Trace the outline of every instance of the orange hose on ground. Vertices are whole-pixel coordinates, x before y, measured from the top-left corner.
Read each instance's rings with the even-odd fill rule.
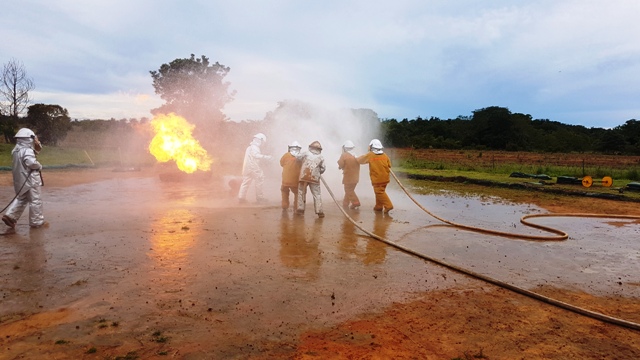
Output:
[[[539,294],[531,291],[472,271],[420,253],[399,244],[395,243],[366,230],[352,218],[350,217],[340,204],[322,176],[321,180],[334,202],[346,218],[356,227],[371,237],[404,252],[432,262],[458,272],[495,285],[563,309],[601,321],[626,328],[640,331],[640,324],[610,316],[597,312],[586,309]],[[522,238],[521,234],[514,234],[473,227],[449,222],[434,215],[419,204],[408,192],[400,182],[394,173],[391,172],[394,178],[409,197],[422,209],[432,216],[439,220],[456,227],[460,227],[469,230],[490,234]],[[553,232],[561,236],[555,237],[528,237],[526,238],[537,240],[563,240],[568,237],[567,233],[554,229],[534,224],[532,226]],[[596,214],[564,214],[560,216],[605,217],[612,217]],[[521,223],[527,217],[536,217],[547,216],[547,214],[539,214],[526,216],[521,219]],[[625,218],[638,219],[639,217],[628,216],[624,215],[614,216],[616,218]],[[559,216],[554,214],[548,214],[551,216]]]
[[[425,212],[434,218],[440,221],[455,227],[471,231],[494,235],[532,240],[553,241],[567,240],[568,236],[566,232],[560,230],[526,221],[527,219],[539,217],[570,217],[607,218],[624,219],[639,220],[640,216],[628,215],[581,213],[561,213],[531,214],[522,216],[520,222],[524,225],[552,233],[558,236],[550,236],[530,235],[506,232],[482,228],[456,223],[437,216],[422,206],[408,191],[402,184],[393,171],[391,171],[391,174],[405,194],[420,208]]]

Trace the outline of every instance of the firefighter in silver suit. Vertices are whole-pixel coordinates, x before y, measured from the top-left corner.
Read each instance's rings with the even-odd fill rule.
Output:
[[[253,136],[252,141],[246,150],[243,162],[243,167],[242,171],[243,179],[239,190],[238,197],[239,203],[246,203],[247,201],[246,197],[249,187],[252,182],[255,184],[256,199],[258,203],[265,203],[266,201],[263,194],[264,174],[260,162],[262,159],[266,160],[270,160],[272,156],[262,154],[260,148],[262,144],[266,142],[266,135],[259,133]]]
[[[40,143],[37,137],[33,131],[27,128],[22,128],[15,134],[16,144],[12,152],[12,167],[13,183],[16,194],[15,198],[10,204],[2,219],[7,226],[14,228],[26,207],[29,206],[29,225],[33,228],[43,227],[48,225],[44,218],[43,211],[43,203],[41,197],[42,178],[40,172],[42,166],[37,160],[36,155],[42,148]]]
[[[318,141],[314,141],[309,146],[309,151],[301,153],[296,156],[297,160],[302,162],[299,179],[298,188],[297,208],[296,213],[303,216],[305,210],[307,187],[309,188],[314,200],[314,209],[316,214],[321,218],[325,216],[323,210],[321,195],[320,178],[325,171],[324,157],[321,155],[322,147]]]

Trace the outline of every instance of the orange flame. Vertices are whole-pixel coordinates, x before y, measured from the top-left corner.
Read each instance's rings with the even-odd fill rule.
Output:
[[[155,135],[149,146],[149,150],[159,162],[167,162],[170,160],[174,160],[181,171],[188,173],[192,173],[197,170],[206,171],[210,171],[213,161],[206,151],[201,146],[197,140],[192,137],[192,131],[196,126],[189,123],[185,119],[172,113],[167,115],[157,115],[150,123],[155,133]]]

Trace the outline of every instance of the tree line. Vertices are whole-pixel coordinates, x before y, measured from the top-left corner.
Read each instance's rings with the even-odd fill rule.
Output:
[[[590,128],[580,125],[570,125],[546,119],[533,119],[531,115],[511,112],[507,107],[492,106],[473,111],[472,115],[443,120],[436,117],[397,120],[393,119],[378,119],[385,146],[403,148],[426,148],[556,152],[595,152],[639,155],[640,151],[640,121],[633,119],[612,129]],[[167,64],[162,64],[158,70],[149,71],[155,91],[166,103],[151,111],[152,115],[173,112],[186,118],[198,127],[200,140],[212,143],[228,140],[228,134],[255,127],[256,123],[251,121],[233,125],[222,112],[222,108],[234,98],[235,91],[230,90],[230,83],[224,80],[231,69],[217,62],[213,63],[204,55],[198,58],[191,54],[190,58],[176,59]],[[137,127],[147,123],[149,119],[95,120],[71,121],[67,109],[55,104],[30,104],[29,92],[34,88],[34,83],[27,75],[23,65],[14,59],[4,65],[0,87],[0,130],[6,143],[12,142],[16,130],[23,125],[32,128],[44,144],[54,146],[63,140],[68,132],[73,129],[106,131],[127,126]],[[305,113],[304,103],[285,101],[279,103],[277,111],[293,107],[297,113]],[[373,110],[367,110],[366,117],[378,117]],[[263,122],[268,123],[274,112],[265,115]],[[21,117],[26,108],[26,116]]]
[[[590,128],[580,125],[571,125],[545,119],[533,119],[531,115],[511,112],[508,108],[494,106],[475,110],[470,117],[459,116],[455,119],[444,120],[434,117],[428,119],[418,118],[411,120],[382,119],[382,131],[386,146],[404,148],[472,149],[483,150],[524,151],[545,152],[597,152],[615,154],[640,155],[640,120],[630,119],[623,124],[612,129]]]

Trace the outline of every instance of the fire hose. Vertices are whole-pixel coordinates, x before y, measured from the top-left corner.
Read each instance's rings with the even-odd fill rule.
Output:
[[[32,171],[37,171],[35,170],[30,170],[30,171],[25,180],[18,191],[17,190],[16,194],[0,212],[1,213],[3,213],[19,195],[26,184]],[[40,172],[40,177],[42,184],[43,185],[44,185],[43,178],[42,180],[42,175]]]
[[[539,217],[571,217],[594,218],[607,218],[624,219],[639,220],[640,216],[628,215],[606,214],[580,213],[559,213],[531,214],[522,216],[520,222],[524,225],[552,233],[557,234],[557,236],[539,236],[497,231],[498,230],[480,228],[452,222],[437,216],[422,206],[408,191],[402,184],[393,171],[391,171],[391,174],[405,194],[421,209],[428,214],[436,219],[449,225],[471,231],[500,236],[533,240],[540,240],[555,241],[566,240],[568,236],[567,232],[526,221],[527,219]]]
[[[640,331],[640,324],[579,307],[559,300],[548,297],[485,275],[475,272],[416,251],[377,235],[365,229],[351,217],[347,213],[339,203],[322,175],[321,180],[334,202],[346,218],[356,227],[370,237],[404,252],[474,278],[478,279],[540,301],[597,320],[619,326]],[[521,223],[559,235],[555,237],[531,236],[497,231],[488,229],[484,229],[451,222],[436,216],[417,202],[401,183],[393,171],[391,171],[392,176],[408,197],[424,211],[433,217],[452,226],[472,231],[501,236],[540,240],[564,240],[569,237],[566,233],[555,229],[522,221],[527,218],[546,216],[602,217],[611,218],[640,219],[640,216],[584,214],[542,214],[522,216]]]

